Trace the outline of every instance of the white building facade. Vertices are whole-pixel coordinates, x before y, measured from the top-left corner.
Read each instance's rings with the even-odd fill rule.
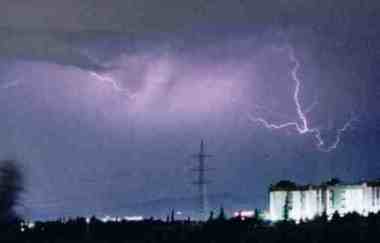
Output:
[[[269,216],[270,220],[275,221],[287,219],[291,219],[296,221],[312,219],[325,213],[330,217],[337,211],[341,216],[351,212],[355,212],[365,216],[372,212],[375,213],[380,211],[380,181],[373,182],[365,182],[357,184],[325,184],[317,186],[310,185],[306,186],[298,186],[294,184],[283,186],[282,185],[272,186],[269,192]]]

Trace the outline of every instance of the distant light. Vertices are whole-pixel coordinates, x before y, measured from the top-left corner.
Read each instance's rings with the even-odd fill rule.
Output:
[[[100,220],[105,223],[107,222],[111,222],[115,221],[116,218],[114,217],[112,217],[108,215],[105,216],[100,219]]]
[[[129,216],[119,217],[115,217],[107,215],[99,219],[104,223],[109,222],[120,222],[124,220],[129,221],[140,221],[144,220],[143,216]]]
[[[21,222],[20,227],[22,232],[24,232],[27,228],[30,229],[34,228],[35,227],[35,223],[33,222]]]
[[[241,211],[235,212],[234,215],[235,217],[248,218],[254,217],[255,213],[255,211],[253,210],[243,210]]]
[[[144,220],[143,216],[127,216],[123,218],[127,221],[140,221]]]
[[[27,225],[28,228],[31,229],[35,227],[35,223],[33,222],[29,222]]]

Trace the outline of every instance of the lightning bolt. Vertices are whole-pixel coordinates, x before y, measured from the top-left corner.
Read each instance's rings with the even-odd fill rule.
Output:
[[[291,76],[295,83],[295,87],[293,95],[293,99],[295,104],[296,111],[300,122],[294,121],[278,124],[271,123],[263,118],[257,118],[248,113],[248,118],[253,122],[259,122],[268,129],[283,129],[289,127],[294,127],[298,133],[302,135],[307,134],[312,134],[316,140],[318,149],[324,152],[330,152],[337,148],[341,140],[341,135],[353,124],[351,123],[355,120],[351,117],[339,130],[338,128],[334,141],[328,146],[325,141],[322,137],[321,132],[318,128],[312,128],[309,126],[309,122],[306,115],[316,104],[315,102],[308,108],[304,110],[300,101],[301,81],[298,76],[298,71],[300,68],[300,63],[296,56],[295,56],[293,48],[288,47],[289,53],[289,58],[292,63],[294,63],[294,66],[291,71]]]
[[[117,92],[124,93],[127,97],[129,99],[134,100],[136,97],[136,95],[132,93],[127,89],[120,86],[116,80],[111,77],[106,75],[102,75],[94,71],[89,71],[89,74],[97,80],[101,82],[107,83],[107,84],[111,86],[113,90]],[[14,88],[20,85],[22,82],[18,80],[13,80],[15,81],[11,81],[0,84],[0,89],[6,90],[7,89]]]
[[[97,80],[106,83],[110,85],[114,91],[118,92],[123,93],[127,96],[128,99],[134,100],[136,97],[136,95],[132,93],[127,89],[120,86],[116,80],[111,77],[106,75],[102,75],[97,73],[93,71],[91,71],[88,73],[96,79]]]
[[[310,106],[304,109],[304,113],[306,114],[311,112],[318,104],[319,102],[318,101],[314,101]]]

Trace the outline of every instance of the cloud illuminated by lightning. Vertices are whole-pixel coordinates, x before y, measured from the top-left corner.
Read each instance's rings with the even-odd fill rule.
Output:
[[[300,67],[300,62],[296,57],[293,49],[289,47],[289,58],[291,62],[295,64],[291,72],[291,76],[295,83],[295,87],[293,95],[293,99],[296,107],[296,111],[300,122],[294,121],[278,124],[271,123],[261,117],[254,117],[250,114],[248,114],[249,119],[254,122],[258,122],[265,126],[268,129],[283,129],[289,127],[294,127],[298,133],[302,135],[307,134],[313,134],[317,142],[318,149],[324,152],[330,152],[335,149],[336,149],[340,142],[342,133],[346,131],[352,124],[353,120],[352,118],[347,121],[341,128],[337,130],[336,136],[334,141],[328,146],[325,141],[322,137],[321,132],[318,128],[312,128],[309,126],[309,122],[306,115],[315,105],[314,103],[308,108],[304,110],[300,101],[301,81],[298,76],[298,71]]]
[[[127,89],[120,86],[116,80],[111,77],[104,75],[99,74],[93,71],[90,71],[89,74],[99,81],[109,84],[116,92],[120,92],[125,94],[126,95],[128,99],[132,99],[132,100],[136,98],[135,94],[133,94]]]

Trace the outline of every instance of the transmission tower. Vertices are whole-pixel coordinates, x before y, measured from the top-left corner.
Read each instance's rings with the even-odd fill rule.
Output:
[[[197,173],[197,179],[193,184],[197,186],[198,192],[199,202],[199,213],[202,220],[206,219],[206,214],[208,210],[207,199],[207,190],[206,186],[211,182],[206,178],[206,171],[207,171],[211,170],[205,166],[206,157],[207,158],[212,157],[212,155],[206,154],[205,151],[205,144],[203,140],[201,140],[200,149],[199,153],[198,153],[192,156],[198,160],[198,162],[197,167],[192,170]]]

